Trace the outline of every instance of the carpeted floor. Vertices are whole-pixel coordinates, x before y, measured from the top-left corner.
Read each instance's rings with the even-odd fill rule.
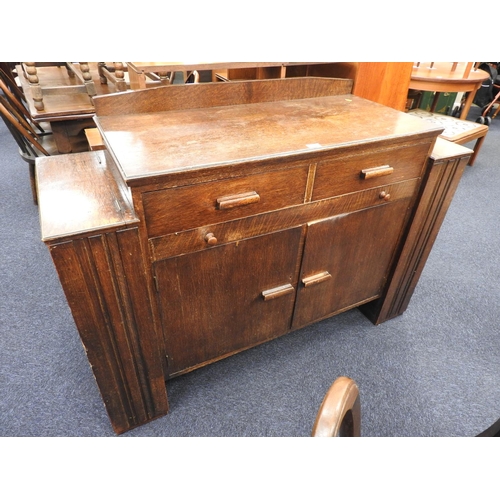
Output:
[[[474,436],[500,418],[500,286],[500,118],[493,122],[475,166],[467,168],[406,314],[376,327],[356,309],[168,382],[170,414],[121,436],[309,436],[322,397],[334,379],[343,374],[357,380],[361,394],[363,436]],[[114,436],[47,249],[40,240],[38,209],[32,202],[27,167],[18,155],[17,148],[5,126],[0,121],[0,217],[1,221],[0,242],[0,436]],[[472,108],[470,118],[478,116],[479,108]]]

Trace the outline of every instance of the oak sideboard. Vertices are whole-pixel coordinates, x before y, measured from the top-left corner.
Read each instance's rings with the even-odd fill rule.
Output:
[[[167,380],[357,306],[375,325],[401,314],[405,311],[471,151],[437,138],[442,130],[398,111],[352,95],[350,80],[319,78],[292,78],[163,87],[95,97],[96,123],[106,146],[106,150],[39,159],[36,166],[42,236],[51,254],[115,432],[120,433],[168,413]]]

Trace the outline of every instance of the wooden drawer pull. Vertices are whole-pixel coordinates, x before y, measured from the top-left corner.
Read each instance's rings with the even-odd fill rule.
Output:
[[[267,290],[262,292],[263,299],[266,301],[274,299],[294,292],[294,288],[291,284],[287,284],[278,287]]]
[[[367,169],[361,170],[360,175],[361,179],[369,179],[388,175],[393,174],[394,168],[388,165],[383,166],[375,167]]]
[[[214,234],[213,233],[209,233],[205,235],[205,242],[209,245],[216,245],[218,241]]]
[[[303,286],[306,287],[316,285],[325,281],[331,278],[332,277],[330,273],[326,271],[319,273],[302,279]]]
[[[234,208],[250,204],[260,202],[260,197],[258,193],[254,191],[234,195],[231,195],[218,198],[216,203],[217,209],[221,210]]]

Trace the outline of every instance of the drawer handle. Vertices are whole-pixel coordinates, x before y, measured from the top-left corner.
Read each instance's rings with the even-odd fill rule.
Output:
[[[228,209],[244,206],[249,204],[256,203],[260,201],[260,197],[258,193],[254,191],[234,195],[230,195],[218,198],[216,202],[217,209],[223,210]]]
[[[205,242],[209,245],[216,245],[218,241],[214,234],[213,233],[209,233],[205,235]]]
[[[394,168],[388,165],[382,165],[384,166],[375,167],[367,169],[361,170],[360,175],[361,179],[369,179],[388,175],[393,174]]]
[[[291,284],[287,284],[278,287],[267,290],[262,292],[262,294],[264,301],[275,299],[282,296],[287,295],[294,292],[294,288]]]
[[[379,193],[379,198],[384,200],[385,201],[389,201],[391,197],[390,193],[385,192],[387,191],[383,191]]]
[[[324,271],[324,272],[319,273],[302,279],[302,284],[303,282],[304,287],[308,287],[316,285],[328,280],[332,277],[330,273],[328,271]]]

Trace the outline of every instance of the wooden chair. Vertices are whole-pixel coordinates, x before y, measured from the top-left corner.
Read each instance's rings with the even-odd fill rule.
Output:
[[[338,377],[330,387],[325,396],[318,412],[312,431],[312,437],[359,437],[361,434],[361,416],[359,391],[358,387],[354,381],[347,377]]]
[[[34,203],[37,204],[37,195],[35,177],[35,161],[37,157],[44,156],[50,156],[59,154],[51,132],[46,130],[41,131],[33,126],[30,122],[17,107],[4,95],[0,94],[0,115],[17,144],[19,148],[19,152],[22,158],[28,163],[31,188]],[[84,151],[89,149],[85,136],[74,137],[75,142],[79,143],[74,147],[80,151]]]
[[[500,419],[497,421],[484,431],[480,433],[477,437],[500,437]]]
[[[318,412],[312,433],[312,437],[361,437],[361,415],[359,390],[355,382],[351,379],[347,377],[338,377],[330,387],[325,396]],[[475,437],[500,437],[500,419],[479,434]]]
[[[464,120],[447,115],[440,114],[418,109],[413,109],[408,112],[409,115],[422,119],[436,125],[441,126],[445,129],[440,137],[448,141],[463,145],[472,141],[476,141],[474,147],[472,148],[474,152],[471,156],[468,164],[472,167],[487,134],[488,130],[488,126],[481,124]]]
[[[46,129],[50,130],[50,125],[48,124],[43,125],[32,120],[32,118],[26,105],[26,100],[23,93],[4,71],[0,67],[0,89],[3,93],[4,97],[15,110],[18,113],[23,116],[26,121],[34,128],[38,130],[38,132],[44,134]]]
[[[25,96],[20,88],[16,82],[15,78],[12,72],[6,69],[0,65],[0,80],[4,85],[4,86],[8,88],[10,93],[12,93],[18,100],[22,102],[26,102]]]

